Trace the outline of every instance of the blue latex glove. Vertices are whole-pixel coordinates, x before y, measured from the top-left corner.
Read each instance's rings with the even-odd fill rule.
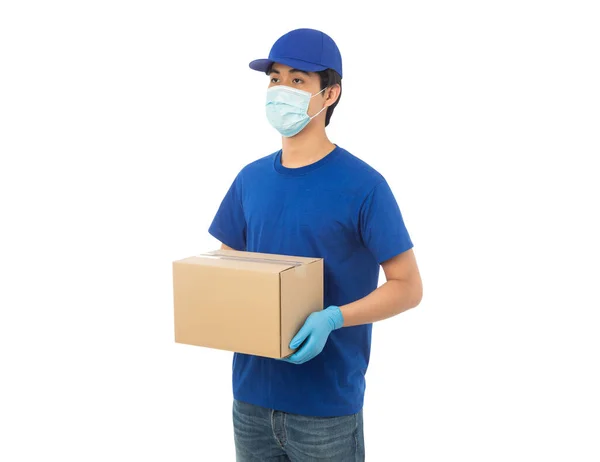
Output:
[[[341,310],[336,306],[330,306],[323,310],[310,314],[302,327],[290,342],[289,347],[295,349],[302,345],[294,354],[287,358],[283,358],[284,361],[296,364],[302,364],[312,359],[316,356],[321,353],[331,332],[342,327],[344,322],[343,316]]]

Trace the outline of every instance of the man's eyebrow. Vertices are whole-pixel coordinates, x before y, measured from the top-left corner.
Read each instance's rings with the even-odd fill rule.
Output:
[[[290,70],[289,73],[301,73],[307,76],[309,76],[308,72],[294,68]]]
[[[305,71],[293,68],[289,70],[290,75],[292,73],[299,73],[309,76],[309,74]],[[280,74],[279,70],[272,68],[269,73],[269,75],[272,74]]]

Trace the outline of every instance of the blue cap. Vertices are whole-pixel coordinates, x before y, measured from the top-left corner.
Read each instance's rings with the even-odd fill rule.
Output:
[[[249,63],[250,68],[259,71],[266,72],[271,64],[275,62],[308,72],[316,72],[331,68],[342,77],[342,63],[340,51],[331,37],[318,30],[304,28],[290,31],[278,39],[272,47],[268,59],[258,59]]]

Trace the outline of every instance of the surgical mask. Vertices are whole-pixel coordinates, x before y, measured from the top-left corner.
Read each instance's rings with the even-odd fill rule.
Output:
[[[311,98],[323,92],[325,89],[313,95],[309,92],[285,86],[278,86],[270,87],[267,91],[266,108],[267,119],[273,127],[279,131],[282,136],[287,137],[293,136],[300,132],[311,120],[322,112],[327,107],[324,107],[316,114],[312,117],[308,116],[307,112]]]

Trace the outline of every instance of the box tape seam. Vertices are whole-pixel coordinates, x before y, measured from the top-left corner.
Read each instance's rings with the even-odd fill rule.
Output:
[[[196,254],[195,257],[204,257],[209,258],[230,260],[243,261],[253,262],[258,263],[263,263],[284,264],[296,267],[301,267],[305,264],[299,261],[278,259],[271,259],[256,257],[247,257],[228,255],[221,255],[213,253]]]

